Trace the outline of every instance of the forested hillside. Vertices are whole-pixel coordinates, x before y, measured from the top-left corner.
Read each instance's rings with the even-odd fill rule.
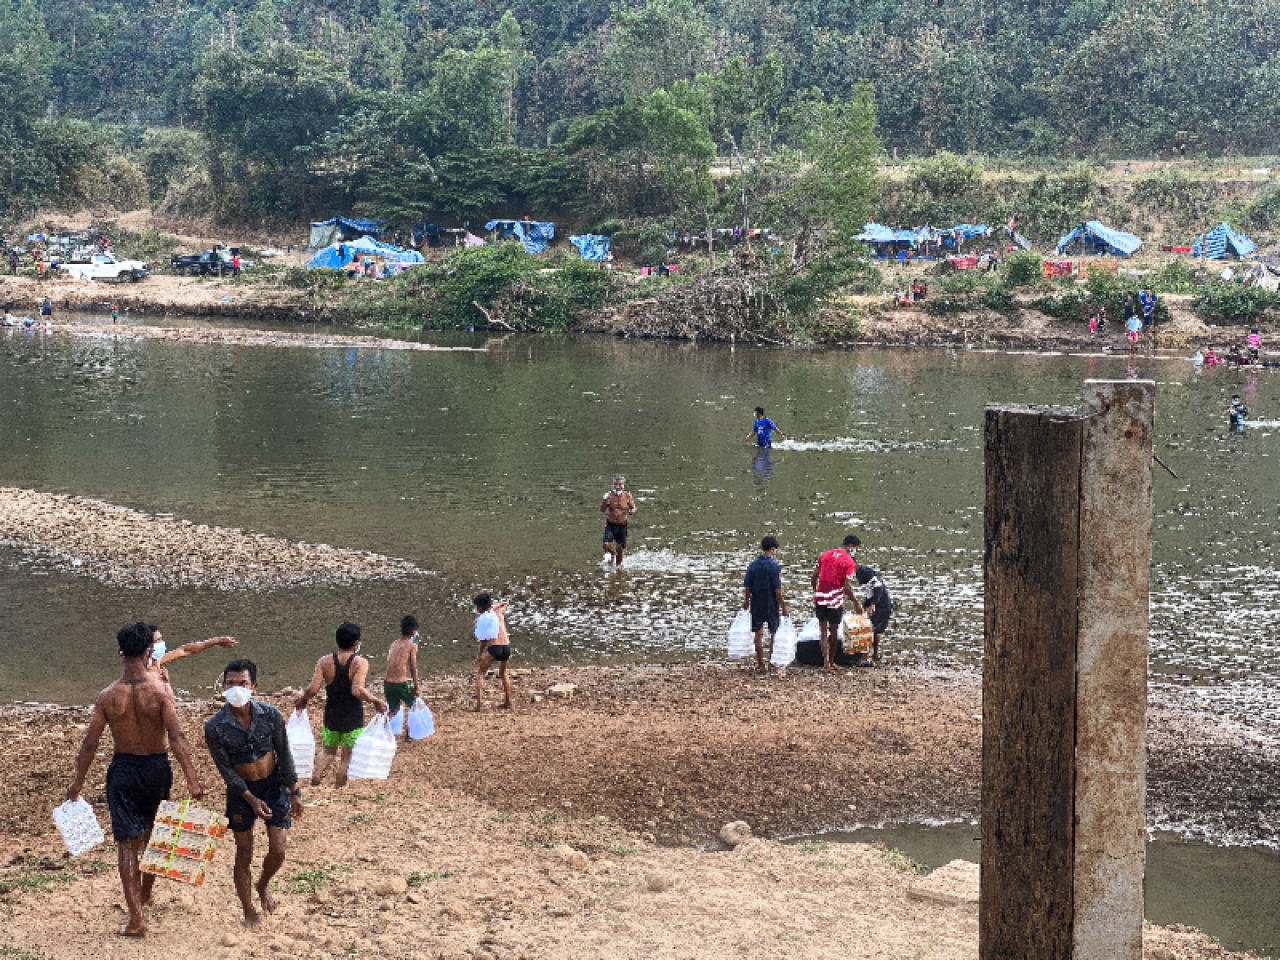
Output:
[[[853,100],[861,82],[874,91],[880,149],[904,156],[951,152],[1066,158],[1167,153],[1181,143],[1192,155],[1276,152],[1274,90],[1280,75],[1280,46],[1271,34],[1280,0],[717,0],[502,0],[360,0],[356,2],[131,0],[96,5],[78,0],[0,0],[0,187],[10,217],[45,202],[88,198],[169,205],[174,211],[229,219],[282,218],[341,207],[404,220],[560,211],[595,220],[669,214],[696,228],[735,196],[735,223],[766,207],[824,112]],[[713,189],[707,170],[718,157],[742,178]]]

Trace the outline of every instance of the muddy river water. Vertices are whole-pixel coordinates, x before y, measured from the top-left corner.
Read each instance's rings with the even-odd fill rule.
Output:
[[[767,349],[591,339],[464,336],[444,343],[484,347],[486,352],[421,353],[367,349],[280,349],[9,332],[0,337],[0,376],[6,408],[0,423],[0,485],[87,496],[151,513],[406,558],[432,574],[411,581],[349,586],[308,585],[267,592],[118,588],[37,563],[13,548],[0,548],[0,610],[11,639],[0,647],[0,701],[84,702],[116,673],[113,633],[123,622],[144,619],[162,625],[171,644],[229,632],[262,667],[264,687],[303,683],[344,618],[361,622],[376,662],[405,612],[423,620],[422,665],[425,671],[462,670],[470,660],[468,597],[483,587],[514,600],[510,620],[517,656],[530,663],[694,659],[719,656],[744,569],[763,533],[778,534],[788,594],[801,607],[815,556],[853,529],[864,539],[860,559],[881,569],[896,604],[886,649],[897,658],[938,663],[978,663],[982,628],[983,408],[988,401],[1078,404],[1083,379],[1136,375],[1157,380],[1157,453],[1179,476],[1155,473],[1151,668],[1155,684],[1189,684],[1227,711],[1260,723],[1280,723],[1276,554],[1280,504],[1280,372],[1198,371],[1184,361],[905,348]],[[600,570],[601,498],[614,473],[624,473],[638,503],[625,570]],[[215,681],[221,658],[211,655],[176,665],[174,685],[195,692]],[[765,452],[744,440],[758,403],[790,438]],[[1221,411],[1236,392],[1255,413],[1244,434],[1228,433]],[[1115,491],[1114,522],[1124,523],[1130,506],[1123,489]]]

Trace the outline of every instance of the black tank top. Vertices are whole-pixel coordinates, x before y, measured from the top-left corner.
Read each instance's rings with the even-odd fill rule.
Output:
[[[336,652],[333,656],[335,672],[333,681],[326,686],[326,702],[324,712],[324,727],[333,732],[344,733],[360,729],[364,726],[362,701],[353,696],[349,671],[355,657],[354,653],[345,663],[340,663]]]

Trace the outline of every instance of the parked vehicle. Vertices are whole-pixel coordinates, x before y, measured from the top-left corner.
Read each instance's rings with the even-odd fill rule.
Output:
[[[59,267],[61,271],[74,278],[97,281],[112,280],[119,282],[135,282],[147,276],[149,272],[148,264],[140,261],[124,259],[112,253],[96,253],[88,255],[78,253]]]
[[[237,248],[219,248],[215,250],[208,250],[198,254],[176,256],[171,259],[171,267],[177,273],[191,276],[218,275],[238,276],[241,270],[253,266],[252,262],[241,260],[238,269],[234,262],[238,255]]]

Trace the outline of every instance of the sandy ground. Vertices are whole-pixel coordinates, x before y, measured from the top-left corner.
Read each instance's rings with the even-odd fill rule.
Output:
[[[0,545],[19,547],[25,561],[88,576],[113,585],[140,588],[156,586],[255,589],[400,578],[424,574],[411,563],[368,552],[291,541],[235,529],[198,524],[168,516],[155,516],[90,498],[66,496],[16,488],[0,488]]]
[[[60,800],[87,717],[84,708],[9,708],[0,717],[12,772],[0,788],[0,907],[6,911],[8,942],[36,957],[315,956],[369,955],[433,958],[659,958],[781,957],[974,958],[978,954],[973,882],[957,904],[919,900],[911,894],[922,878],[901,857],[867,845],[780,844],[767,839],[881,819],[970,818],[978,801],[980,691],[976,672],[896,668],[823,675],[802,669],[780,679],[755,678],[739,666],[707,665],[519,671],[514,712],[470,712],[469,676],[435,677],[423,686],[439,722],[436,737],[400,748],[390,780],[311,788],[311,807],[293,831],[290,855],[277,886],[283,906],[258,935],[242,928],[229,876],[231,844],[223,842],[205,887],[196,891],[162,880],[146,941],[122,942],[111,934],[122,919],[110,845],[76,862],[64,857],[47,811]],[[1266,804],[1276,767],[1274,748],[1182,703],[1157,703],[1151,716],[1153,806],[1183,821],[1237,816],[1247,802],[1219,796],[1229,774],[1256,773],[1254,801]],[[1147,928],[1146,958],[1172,960],[1226,956],[1222,949],[1192,930]],[[181,713],[211,800],[222,794],[198,732],[216,703],[184,705]],[[109,742],[90,775],[84,794],[106,819],[102,792]],[[730,850],[716,838],[724,823],[746,821],[758,836]],[[555,683],[575,686],[568,697],[546,695]],[[1190,722],[1201,745],[1182,752]],[[1276,822],[1274,807],[1258,810],[1258,821]]]

